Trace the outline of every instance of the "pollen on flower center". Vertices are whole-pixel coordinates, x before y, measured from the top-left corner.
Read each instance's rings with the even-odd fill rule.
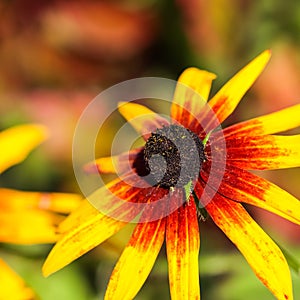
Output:
[[[203,143],[197,135],[191,131],[179,125],[169,125],[161,128],[152,133],[148,140],[146,142],[143,155],[146,171],[151,177],[155,185],[168,189],[172,187],[183,187],[191,181],[198,177],[202,164],[205,159]]]

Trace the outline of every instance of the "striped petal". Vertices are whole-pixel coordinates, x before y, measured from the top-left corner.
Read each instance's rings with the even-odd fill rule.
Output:
[[[295,105],[270,114],[265,115],[242,122],[231,126],[223,130],[223,134],[226,139],[236,138],[238,136],[246,135],[250,136],[271,134],[285,131],[300,126],[300,117],[299,119],[300,111],[300,105]]]
[[[270,58],[271,53],[267,50],[262,53],[241,70],[223,86],[215,96],[209,101],[209,105],[221,124],[232,112],[233,112],[240,101],[244,95],[253,84],[254,82],[261,73],[265,67]],[[205,132],[209,131],[213,129],[212,123],[208,120],[204,122],[206,125]],[[209,112],[208,115],[204,115],[203,119],[211,118],[211,114]]]
[[[228,166],[224,174],[218,174],[217,169],[209,175],[209,172],[202,171],[201,176],[204,181],[207,182],[209,176],[213,176],[217,179],[223,177],[222,182],[218,188],[218,193],[223,195],[227,198],[232,200],[249,204],[256,206],[276,214],[292,222],[300,225],[300,201],[284,190],[264,179],[249,172],[232,166]]]
[[[84,166],[84,170],[88,173],[105,173],[103,174],[112,173],[123,174],[132,171],[133,167],[133,165],[138,155],[144,149],[142,148],[137,148],[126,152],[125,152],[115,156],[105,157],[100,158],[91,163],[88,163],[88,164]]]
[[[242,205],[226,199],[217,194],[213,201],[206,205],[206,209],[215,223],[237,247],[244,256],[256,275],[262,282],[274,295],[279,300],[289,300],[293,299],[292,290],[292,285],[289,268],[285,258],[277,245],[272,240],[250,216],[242,206]]]
[[[133,299],[141,288],[148,276],[153,266],[163,244],[165,231],[165,219],[163,218],[155,221],[142,223],[138,223],[129,242],[122,254],[114,269],[109,282],[104,299],[110,300],[114,299],[118,300],[121,299],[125,300]],[[145,211],[147,220],[149,216],[149,211]]]
[[[17,211],[1,210],[0,215],[0,241],[2,242],[18,244],[29,244],[52,243],[56,241],[58,237],[56,233],[57,227],[59,223],[63,220],[63,217],[46,211],[36,210],[21,210]]]
[[[101,188],[92,194],[88,200],[84,200],[81,205],[60,224],[58,230],[61,234],[60,239],[53,248],[48,257],[43,268],[43,273],[47,276],[70,263],[104,241],[117,232],[140,213],[141,208],[135,203],[139,201],[147,201],[146,193],[151,196],[149,189],[142,189],[131,186],[119,179],[117,179],[109,185]],[[97,198],[99,203],[99,209],[96,209],[89,201],[96,205]]]
[[[23,161],[32,150],[47,138],[47,131],[45,127],[40,125],[29,124],[27,125],[21,125],[10,128],[5,130],[0,133],[0,147],[1,151],[0,160],[0,173],[12,166]]]
[[[244,169],[262,170],[269,169],[275,169],[296,167],[300,167],[300,135],[286,136],[274,136],[270,135],[268,136],[241,136],[226,141],[227,149],[227,163],[234,166]]]
[[[2,211],[6,210],[17,211],[21,211],[27,209],[36,209],[45,210],[62,213],[68,213],[74,210],[80,204],[81,200],[81,196],[76,194],[58,193],[48,193],[20,191],[16,190],[0,188],[0,207]]]
[[[119,111],[123,116],[132,126],[137,132],[143,136],[146,141],[151,134],[151,132],[155,131],[157,128],[161,128],[162,126],[166,126],[170,123],[168,121],[151,110],[142,105],[130,102],[121,102],[118,107]]]
[[[174,96],[173,102],[171,108],[171,118],[177,121],[186,128],[190,128],[190,124],[194,121],[195,117],[199,115],[208,98],[211,87],[212,80],[216,78],[215,74],[202,70],[195,68],[188,68],[179,77]]]
[[[38,299],[37,297],[31,289],[25,285],[25,283],[1,258],[0,260],[0,280],[1,284],[0,299],[16,299],[21,300]]]
[[[166,236],[166,242],[168,262],[171,297],[173,299],[200,299],[199,273],[198,258],[200,243],[200,239],[197,215],[194,199],[191,198],[189,203],[183,205],[177,210],[167,217]]]

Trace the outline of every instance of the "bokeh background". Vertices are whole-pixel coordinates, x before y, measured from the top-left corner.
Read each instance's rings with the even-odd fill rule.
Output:
[[[233,74],[264,49],[272,49],[272,58],[266,69],[226,124],[280,109],[300,102],[300,1],[263,0],[259,1],[241,0],[159,0],[72,1],[2,0],[0,4],[0,130],[25,122],[37,122],[47,125],[52,133],[49,140],[33,152],[25,162],[6,171],[1,177],[0,186],[29,190],[72,192],[80,193],[72,169],[72,139],[77,120],[84,109],[93,98],[106,88],[121,81],[142,76],[156,76],[174,79],[188,66],[194,66],[214,72],[219,76],[214,83],[212,93],[216,92]],[[42,300],[63,299],[102,299],[110,273],[128,238],[132,229],[129,225],[125,230],[63,270],[46,279],[41,276],[41,265],[52,245],[22,246],[0,244],[0,253],[37,293]],[[256,278],[245,261],[232,245],[209,221],[201,224],[201,246],[200,266],[202,298],[210,300],[275,299]],[[259,209],[248,208],[256,219],[272,237],[295,256],[300,258],[300,228]],[[136,299],[169,299],[166,258],[163,250],[146,283]],[[300,199],[300,169],[266,172],[261,174],[289,191]],[[293,272],[295,299],[300,299],[300,277]],[[105,137],[110,140],[119,124],[105,129]],[[109,155],[109,145],[102,144],[99,154]]]

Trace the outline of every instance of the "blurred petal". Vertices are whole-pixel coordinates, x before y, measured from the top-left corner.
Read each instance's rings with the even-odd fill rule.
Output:
[[[9,189],[0,188],[0,206],[1,210],[7,210],[20,211],[26,209],[36,209],[47,210],[55,212],[64,213],[68,213],[75,209],[80,204],[81,200],[81,196],[76,194],[60,193],[46,193],[21,191]]]
[[[271,134],[285,131],[300,126],[300,117],[299,119],[300,111],[300,105],[295,105],[276,112],[265,115],[242,122],[231,126],[223,130],[224,137],[227,139],[231,138],[235,138],[242,135],[246,135],[250,136]]]
[[[169,277],[171,296],[172,299],[200,299],[199,273],[198,258],[200,243],[200,239],[197,215],[194,199],[190,198],[190,202],[181,206],[180,208],[167,217],[166,238],[167,255],[168,259]]]
[[[242,206],[242,205],[226,199],[217,194],[213,201],[207,204],[206,209],[216,224],[239,249],[246,259],[256,275],[262,282],[274,295],[278,299],[286,300],[293,299],[292,292],[292,284],[288,265],[281,251],[268,235],[259,227]]]
[[[141,288],[148,276],[153,266],[158,255],[164,240],[165,228],[165,218],[155,221],[137,224],[137,225],[129,242],[116,265],[110,279],[106,292],[105,299],[133,299]],[[149,210],[144,212],[149,216]]]
[[[167,120],[155,113],[151,110],[142,105],[130,102],[121,102],[119,105],[119,111],[123,116],[132,126],[137,132],[143,136],[145,140],[152,134],[150,133],[154,131],[158,128],[161,128],[162,126],[166,126],[170,123]]]
[[[26,300],[30,300],[37,299],[36,295],[33,292],[30,288],[26,287],[25,282],[6,264],[1,258],[0,260],[0,278],[1,286],[0,295],[0,299],[7,299]]]
[[[226,196],[226,197],[235,201],[251,204],[276,214],[290,221],[300,225],[300,201],[284,190],[272,183],[247,171],[232,166],[228,166],[224,174],[218,174],[216,169],[215,171],[209,175],[209,172],[201,171],[201,176],[206,182],[209,176],[217,177],[222,176],[222,182],[218,189],[218,193]]]
[[[105,157],[100,158],[95,160],[95,161],[84,166],[84,170],[88,173],[114,173],[123,174],[128,172],[132,170],[133,168],[133,164],[138,155],[142,150],[144,148],[137,148],[126,152],[125,152],[115,156]]]
[[[220,123],[221,123],[233,112],[240,101],[244,95],[253,84],[254,82],[261,73],[265,67],[270,58],[271,53],[268,49],[254,59],[246,66],[241,70],[223,86],[215,96],[209,101],[209,105],[214,112]],[[207,121],[206,130],[207,132],[215,128],[210,128],[211,123]],[[206,116],[210,118],[210,115]]]
[[[216,75],[203,70],[200,70],[196,68],[188,68],[181,74],[178,80],[179,84],[177,84],[171,108],[171,118],[177,121],[188,129],[195,118],[197,116],[201,113],[201,110],[206,103],[211,87],[212,80],[216,78]]]
[[[44,126],[32,124],[26,125],[21,125],[10,128],[0,132],[0,147],[1,151],[0,160],[0,173],[12,166],[23,161],[32,150],[38,145],[46,139],[47,135],[47,131]]]
[[[0,241],[2,242],[20,244],[52,243],[56,241],[58,237],[56,233],[57,225],[62,221],[63,217],[46,211],[36,210],[19,210],[17,211],[1,210],[0,215]]]
[[[300,167],[300,135],[286,136],[273,136],[241,136],[226,141],[227,149],[227,163],[234,166],[244,169],[262,170],[269,169],[275,169],[296,167]]]

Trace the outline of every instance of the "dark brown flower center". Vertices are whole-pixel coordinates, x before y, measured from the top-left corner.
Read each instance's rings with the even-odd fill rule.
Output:
[[[161,128],[152,133],[146,143],[143,153],[143,158],[145,169],[143,175],[147,175],[147,180],[153,185],[168,189],[172,187],[183,187],[193,180],[197,178],[201,169],[202,164],[205,159],[204,148],[203,143],[197,135],[191,131],[181,126],[175,125],[169,125]]]

